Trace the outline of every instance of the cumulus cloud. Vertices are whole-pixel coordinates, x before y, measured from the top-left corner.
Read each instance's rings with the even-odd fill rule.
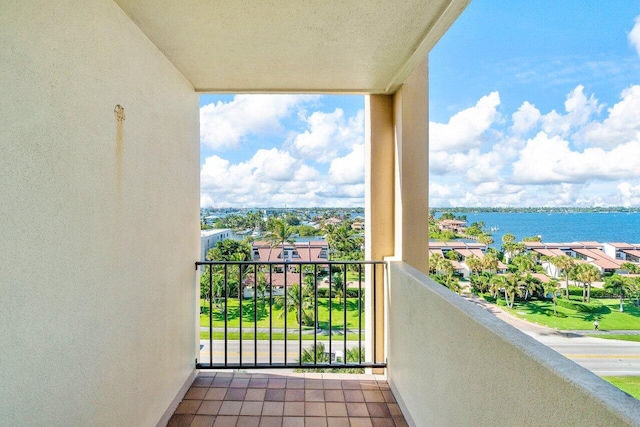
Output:
[[[243,138],[250,134],[261,135],[266,133],[283,131],[280,120],[290,114],[294,108],[315,100],[319,97],[312,95],[236,95],[232,101],[227,103],[221,101],[200,107],[200,135],[201,143],[213,149],[232,148],[238,146]]]
[[[640,16],[635,17],[635,24],[631,31],[630,31],[628,35],[628,39],[630,43],[636,50],[638,54],[639,57],[640,55]]]
[[[450,152],[455,151],[462,151],[481,146],[481,136],[489,129],[496,119],[498,114],[497,108],[500,104],[500,97],[498,92],[493,92],[488,95],[482,97],[474,106],[457,113],[451,117],[448,123],[442,123],[430,122],[430,150],[435,151],[439,151],[446,150]]]
[[[336,158],[332,160],[329,172],[329,182],[333,184],[360,184],[364,183],[364,144],[359,144],[353,147],[352,152],[343,157]]]
[[[567,114],[560,114],[553,110],[542,117],[542,129],[548,134],[552,135],[567,136],[570,132],[578,127],[586,124],[594,113],[598,112],[601,107],[593,94],[588,99],[584,92],[584,87],[580,84],[572,92],[568,94],[564,105]]]
[[[582,133],[581,138],[590,145],[594,145],[604,147],[613,147],[619,144],[631,141],[640,137],[640,120],[638,120],[640,109],[640,85],[633,85],[623,91],[621,95],[621,101],[608,110],[608,116],[603,122],[594,122],[585,127]]]
[[[293,138],[292,145],[295,152],[299,157],[325,163],[331,162],[342,149],[349,149],[363,140],[364,124],[364,111],[359,111],[354,117],[346,118],[344,112],[341,108],[336,108],[333,112],[329,113],[318,111],[300,118],[308,125],[308,130],[298,134]]]
[[[534,128],[538,123],[540,121],[541,115],[540,111],[532,104],[526,101],[525,101],[512,116],[513,124],[511,128],[514,133],[519,134],[523,134]]]

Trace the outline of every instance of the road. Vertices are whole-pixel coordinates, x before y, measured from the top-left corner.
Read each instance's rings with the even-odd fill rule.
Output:
[[[499,318],[589,370],[600,376],[640,376],[640,342],[634,342],[596,338],[584,336],[592,331],[559,331],[530,323],[516,317],[494,306],[476,298],[468,298],[473,302],[491,312]]]

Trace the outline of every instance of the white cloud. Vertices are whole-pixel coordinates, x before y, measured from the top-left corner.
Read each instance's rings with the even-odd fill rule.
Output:
[[[359,144],[353,147],[353,151],[345,156],[333,159],[329,171],[329,183],[340,185],[343,184],[360,184],[364,183],[364,144]]]
[[[445,124],[442,123],[430,122],[430,134],[429,138],[431,151],[437,151],[446,150],[450,152],[455,151],[464,151],[481,145],[481,136],[489,129],[496,119],[498,115],[497,108],[500,104],[500,97],[498,92],[493,92],[488,95],[482,97],[474,106],[459,112],[450,118],[449,122]]]
[[[638,54],[639,57],[640,55],[640,16],[635,17],[635,24],[633,28],[628,35],[628,39],[630,43],[636,50]]]
[[[512,116],[513,124],[511,128],[514,133],[518,134],[522,134],[527,132],[537,125],[541,117],[541,113],[534,105],[526,101],[525,101]]]
[[[292,113],[295,107],[317,99],[319,97],[312,95],[236,95],[232,101],[227,103],[221,102],[205,105],[200,108],[200,135],[201,143],[213,149],[232,148],[238,146],[243,138],[250,134],[262,135],[267,133],[283,131],[280,120]]]
[[[346,119],[342,109],[336,108],[333,112],[327,113],[319,111],[313,113],[307,117],[301,117],[308,125],[308,130],[298,134],[293,138],[292,145],[296,155],[302,158],[324,163],[330,162],[342,149],[349,149],[355,145],[363,143],[364,119],[364,112],[360,111],[353,117]]]
[[[567,114],[563,115],[558,113],[554,110],[542,117],[542,128],[547,134],[551,135],[568,136],[570,132],[578,127],[587,123],[592,115],[600,110],[601,106],[599,106],[598,101],[592,94],[588,99],[584,93],[584,87],[580,84],[568,95],[564,105]]]
[[[634,85],[624,90],[621,95],[622,97],[621,101],[608,110],[609,116],[602,122],[594,122],[585,127],[584,131],[581,138],[589,144],[604,147],[613,147],[640,137],[640,122],[639,118],[640,110],[640,85]]]

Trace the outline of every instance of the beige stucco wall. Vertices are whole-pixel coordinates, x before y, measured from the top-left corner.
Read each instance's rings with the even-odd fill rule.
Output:
[[[405,263],[392,261],[389,268],[388,378],[391,386],[411,424],[417,426],[610,426],[640,425],[640,402],[581,367],[435,282]]]
[[[3,1],[0,16],[0,359],[0,425],[131,426],[155,425],[193,371],[195,355],[195,262],[199,255],[198,99],[191,86],[111,0]],[[125,107],[126,120],[119,126],[113,113],[116,103]]]
[[[394,215],[395,225],[395,256],[401,259],[421,271],[428,273],[428,253],[426,246],[428,239],[428,75],[427,60],[425,59],[410,75],[393,97],[393,115],[395,134],[395,211]]]

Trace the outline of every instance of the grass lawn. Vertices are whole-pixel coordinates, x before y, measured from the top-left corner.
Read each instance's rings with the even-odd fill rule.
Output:
[[[333,330],[342,330],[344,323],[344,297],[339,305],[335,297],[331,302],[331,322]],[[347,329],[358,329],[358,298],[347,298],[346,302],[347,320]],[[327,330],[329,326],[329,308],[330,302],[328,298],[318,298],[318,322],[321,329]],[[254,300],[244,300],[242,306],[242,328],[254,328]],[[258,328],[270,328],[269,303],[267,299],[263,308],[259,299],[257,303],[256,319]],[[240,307],[237,299],[230,299],[227,306],[228,316],[228,327],[239,328]],[[273,303],[271,323],[273,328],[284,328],[284,308]],[[222,307],[217,307],[214,303],[213,314],[213,328],[224,328],[224,316],[222,312]],[[287,328],[297,328],[298,324],[295,311],[289,311],[287,315]],[[200,316],[200,325],[209,327],[209,305],[203,307],[203,312]],[[313,316],[313,309],[305,309],[309,315]],[[361,324],[364,328],[364,311],[361,317]],[[312,327],[302,327],[308,329],[312,330]],[[205,300],[200,300],[202,306]]]
[[[611,339],[629,341],[640,342],[640,335],[620,335],[616,334],[606,335],[599,335],[593,334],[588,336],[593,337],[607,339]]]
[[[631,304],[625,304],[623,313],[619,312],[619,299],[599,299],[605,308],[602,313],[583,313],[557,306],[558,317],[553,315],[553,303],[549,301],[542,301],[536,300],[524,302],[517,302],[512,309],[503,308],[508,310],[511,314],[528,321],[560,330],[588,330],[593,329],[593,321],[598,318],[601,330],[635,330],[640,329],[640,309]]]
[[[257,337],[258,340],[269,340],[269,332],[258,332]],[[299,341],[300,337],[298,333],[289,333],[287,336],[287,340],[294,341]],[[239,332],[229,332],[227,336],[228,340],[239,340]],[[249,332],[243,332],[243,340],[250,341],[254,339],[254,334]],[[224,340],[224,332],[214,332],[213,337],[214,340]],[[284,340],[284,333],[272,333],[272,340]],[[314,341],[314,335],[312,334],[302,334],[302,341]],[[332,340],[334,342],[344,342],[344,335],[333,335]],[[318,334],[316,340],[320,341],[329,342],[329,335],[322,335]],[[347,341],[358,341],[358,334],[347,334]],[[204,340],[209,339],[209,331],[200,331],[200,339]],[[361,338],[364,342],[364,332]]]
[[[640,377],[623,376],[621,377],[601,377],[637,399],[640,399]]]

